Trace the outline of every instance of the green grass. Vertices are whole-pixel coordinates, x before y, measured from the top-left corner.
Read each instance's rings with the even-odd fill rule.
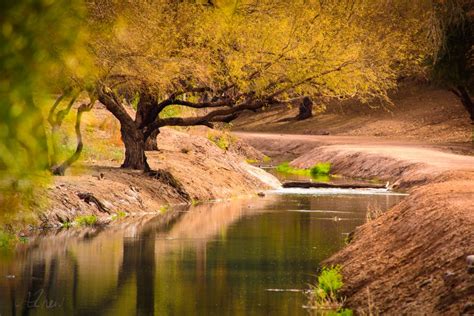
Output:
[[[259,159],[254,158],[250,158],[246,159],[246,162],[249,164],[266,163],[269,163],[271,160],[271,158],[265,155],[264,154],[263,158]]]
[[[344,300],[339,296],[339,292],[344,284],[340,266],[333,266],[331,267],[324,267],[318,277],[318,281],[317,285],[313,287],[309,295],[309,305],[312,309],[326,311],[331,311],[326,314],[328,315],[349,316],[353,315],[352,309],[342,309]]]
[[[16,239],[14,235],[10,233],[0,230],[0,249],[5,249],[7,250],[12,248],[16,243]]]
[[[324,267],[318,277],[318,284],[317,289],[320,293],[322,298],[330,296],[335,297],[337,293],[343,286],[342,275],[340,272],[341,269],[340,266],[335,266],[333,267]]]
[[[230,147],[236,141],[235,137],[230,134],[226,132],[223,132],[219,134],[215,133],[208,133],[207,138],[216,145],[216,146],[225,151],[227,151]]]
[[[115,213],[117,214],[112,215],[112,220],[116,220],[125,218],[127,215],[127,213],[123,211],[120,211],[120,210]]]
[[[329,179],[325,177],[329,176],[331,168],[331,163],[325,162],[318,163],[312,167],[308,169],[296,168],[291,166],[288,162],[284,162],[276,167],[276,171],[282,173],[297,175],[307,176],[318,179],[322,181],[328,181]]]
[[[83,215],[85,216],[80,216],[75,219],[75,223],[80,226],[93,226],[97,224],[97,216],[93,215]]]
[[[73,223],[69,221],[68,221],[61,223],[61,228],[68,229],[72,227],[73,225]]]
[[[310,170],[306,169],[297,168],[290,166],[288,162],[283,162],[285,163],[282,163],[276,167],[276,171],[282,173],[298,175],[305,175],[305,176],[309,175],[309,171]]]
[[[168,205],[164,205],[160,207],[159,212],[162,213],[166,213],[170,208],[170,206]]]
[[[331,167],[331,163],[327,162],[320,162],[322,163],[318,163],[311,168],[310,171],[310,175],[314,177],[315,176],[325,175],[329,175],[330,173]]]

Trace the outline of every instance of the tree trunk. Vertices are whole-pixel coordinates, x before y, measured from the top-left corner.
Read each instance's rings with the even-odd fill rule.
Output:
[[[295,118],[298,120],[304,120],[309,118],[312,117],[312,108],[313,104],[312,100],[308,97],[305,97],[301,103],[299,107],[299,113],[297,117]]]
[[[134,129],[127,129],[123,124],[121,128],[122,140],[125,146],[125,158],[124,162],[121,167],[123,168],[141,170],[146,171],[150,171],[150,167],[149,167],[145,153],[145,143],[143,134],[138,128]]]
[[[473,123],[474,125],[474,102],[470,96],[468,90],[463,86],[458,86],[456,95],[459,97],[463,105],[470,115],[472,125]]]
[[[156,129],[156,130],[152,132],[150,136],[146,139],[145,146],[145,150],[148,151],[158,151],[157,141],[157,137],[160,132],[159,129]]]

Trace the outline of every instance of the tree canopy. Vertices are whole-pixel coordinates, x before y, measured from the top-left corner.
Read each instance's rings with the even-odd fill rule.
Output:
[[[163,125],[203,125],[212,126],[213,122],[230,122],[244,111],[257,111],[276,104],[294,102],[309,97],[315,100],[331,98],[357,98],[363,101],[375,99],[387,102],[389,90],[396,89],[399,79],[414,75],[428,75],[431,69],[447,69],[445,60],[458,61],[455,52],[461,51],[465,63],[458,68],[470,73],[467,64],[472,53],[472,27],[469,23],[470,1],[326,0],[192,0],[116,1],[112,0],[42,1],[31,0],[24,2],[2,1],[0,64],[5,75],[0,81],[2,119],[0,169],[9,171],[13,179],[24,171],[58,164],[54,157],[47,152],[37,93],[60,93],[57,102],[52,106],[48,119],[53,130],[61,125],[61,117],[69,112],[78,92],[86,90],[91,98],[80,109],[89,110],[97,98],[120,121],[122,136],[126,149],[125,168],[147,169],[145,150],[147,141],[155,136]],[[163,115],[171,105],[189,108],[185,115]],[[80,137],[80,114],[77,118],[78,154],[83,146]],[[452,46],[459,41],[457,29],[470,41]],[[131,114],[127,107],[135,101],[136,114]],[[63,109],[60,102],[69,98],[70,102]],[[460,72],[458,78],[468,78]]]
[[[210,125],[212,121],[230,121],[245,110],[255,110],[310,95],[315,98],[327,97],[387,100],[387,92],[396,87],[399,77],[422,71],[422,63],[430,51],[427,27],[429,4],[415,4],[409,1],[283,1],[279,0],[202,2],[196,1],[162,1],[125,3],[110,1],[93,1],[89,3],[90,25],[92,32],[91,51],[100,70],[98,81],[99,100],[118,118],[126,132],[123,138],[136,134],[129,143],[137,143],[139,138],[147,139],[154,131],[165,125]],[[212,111],[196,111],[194,116],[161,118],[159,113],[172,104],[197,109],[212,109]],[[135,120],[123,109],[122,98],[127,95],[140,95],[143,102],[138,103],[138,114]],[[127,156],[124,167],[146,168],[146,161],[127,163],[127,159],[137,160]]]

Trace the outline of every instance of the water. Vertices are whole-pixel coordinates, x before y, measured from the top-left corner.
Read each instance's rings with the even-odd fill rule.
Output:
[[[311,283],[315,283],[318,264],[343,246],[345,235],[365,221],[368,204],[387,209],[403,197],[382,192],[374,195],[338,194],[320,194],[314,195],[276,191],[264,197],[196,206],[187,211],[172,210],[164,215],[129,218],[119,225],[105,229],[67,230],[33,239],[14,253],[2,255],[0,259],[0,315],[194,315],[306,315],[303,290]]]

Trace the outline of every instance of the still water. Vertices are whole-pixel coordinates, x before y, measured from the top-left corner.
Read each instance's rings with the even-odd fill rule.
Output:
[[[143,216],[124,220],[118,225],[105,229],[65,230],[32,239],[13,253],[3,253],[0,258],[0,315],[267,315],[305,315],[305,297],[302,291],[315,281],[319,263],[344,246],[344,236],[366,220],[366,211],[369,204],[387,209],[402,199],[400,195],[377,194],[371,195],[343,194],[321,190],[308,194],[293,190],[269,193],[265,197],[202,205],[186,210],[172,210],[161,216]]]

